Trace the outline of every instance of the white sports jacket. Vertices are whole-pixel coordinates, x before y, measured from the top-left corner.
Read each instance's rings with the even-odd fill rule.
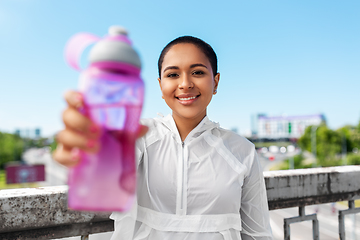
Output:
[[[129,213],[114,213],[109,217],[115,221],[115,230],[111,240],[159,240],[246,240],[250,239],[263,240],[272,240],[272,235],[269,220],[269,216],[265,186],[261,167],[257,159],[254,145],[244,138],[230,131],[220,128],[218,124],[211,121],[206,117],[189,133],[184,142],[182,142],[172,115],[163,118],[142,120],[142,124],[147,125],[149,129],[148,133],[137,142],[137,156],[139,161],[138,165],[137,202]]]

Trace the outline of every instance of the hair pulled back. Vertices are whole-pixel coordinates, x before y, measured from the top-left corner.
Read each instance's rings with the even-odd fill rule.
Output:
[[[158,62],[158,66],[159,78],[161,78],[161,71],[164,58],[166,54],[171,48],[173,46],[177,44],[184,43],[189,43],[194,45],[200,49],[205,55],[208,59],[212,68],[213,73],[214,77],[217,73],[217,57],[215,52],[211,46],[209,44],[202,40],[198,38],[191,36],[182,36],[173,40],[166,45],[163,49],[159,57]]]

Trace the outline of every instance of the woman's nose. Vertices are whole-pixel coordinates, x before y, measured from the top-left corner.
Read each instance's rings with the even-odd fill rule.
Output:
[[[194,85],[190,77],[186,75],[183,75],[180,79],[179,88],[182,89],[186,89],[193,88],[194,86]]]

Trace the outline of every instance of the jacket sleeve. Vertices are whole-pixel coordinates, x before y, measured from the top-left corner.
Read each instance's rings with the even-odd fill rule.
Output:
[[[270,224],[268,205],[266,192],[265,183],[263,175],[263,171],[257,156],[255,148],[250,155],[250,158],[248,164],[248,174],[245,176],[242,191],[241,203],[240,216],[241,214],[242,227],[241,236],[243,240],[273,240]]]

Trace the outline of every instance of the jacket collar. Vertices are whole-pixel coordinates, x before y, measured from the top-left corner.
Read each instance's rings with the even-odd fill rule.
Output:
[[[210,131],[211,129],[219,127],[219,123],[212,122],[206,115],[202,120],[188,135],[184,141],[184,142],[188,142],[195,138],[199,137],[203,133],[207,131]],[[182,142],[177,128],[174,120],[171,114],[170,114],[165,117],[159,119],[162,123],[164,125],[172,132],[176,140],[180,143]]]

